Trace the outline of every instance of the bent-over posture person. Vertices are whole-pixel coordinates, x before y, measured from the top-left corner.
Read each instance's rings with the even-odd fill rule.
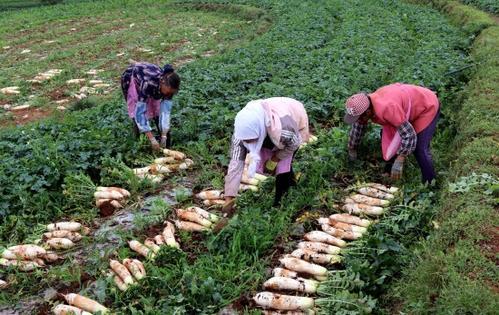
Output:
[[[121,77],[121,84],[123,94],[127,103],[129,117],[134,121],[134,131],[137,136],[141,133],[145,133],[151,143],[153,149],[158,150],[162,147],[169,147],[171,143],[170,132],[170,114],[172,106],[172,97],[177,93],[180,86],[180,78],[171,65],[167,64],[162,68],[156,65],[143,62],[131,64],[124,72]],[[160,144],[153,135],[149,120],[153,119],[160,135]]]
[[[345,122],[352,125],[349,138],[348,149],[349,158],[354,161],[357,157],[356,149],[361,139],[369,119],[382,126],[382,149],[383,157],[391,168],[391,176],[393,180],[401,178],[405,158],[413,152],[421,170],[423,183],[430,182],[436,177],[430,148],[430,144],[435,131],[439,115],[439,102],[435,93],[427,88],[409,84],[395,83],[380,88],[371,94],[361,93],[351,96],[346,102],[346,109]]]
[[[248,177],[252,178],[256,172],[263,174],[265,168],[276,175],[274,205],[279,205],[282,197],[295,182],[292,164],[294,155],[302,142],[307,142],[309,137],[309,123],[307,114],[302,103],[294,99],[283,97],[275,97],[266,99],[251,101],[236,115],[230,153],[231,158],[225,180],[225,198],[227,203],[232,201],[238,192],[244,169],[246,156],[250,155],[250,161],[248,167]]]

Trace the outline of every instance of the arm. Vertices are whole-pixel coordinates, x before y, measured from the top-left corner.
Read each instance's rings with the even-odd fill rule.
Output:
[[[163,100],[160,105],[160,111],[159,124],[161,132],[161,146],[165,148],[167,141],[167,135],[170,129],[171,109],[174,103],[170,100]]]
[[[412,125],[412,124],[406,121],[398,127],[398,131],[401,137],[401,146],[397,152],[398,155],[407,156],[414,152],[416,148],[417,142],[417,134]]]
[[[247,155],[247,151],[242,142],[243,141],[237,140],[233,136],[231,146],[231,153],[230,151],[231,159],[229,165],[227,174],[225,177],[225,197],[231,199],[237,195],[244,168],[244,161]]]
[[[362,124],[358,122],[355,122],[352,126],[349,135],[348,149],[351,150],[355,150],[358,146],[359,145],[364,134],[366,129],[367,124]]]
[[[284,144],[284,149],[280,150],[275,153],[275,157],[277,160],[281,160],[293,155],[293,154],[299,147],[301,143],[301,138],[298,134],[291,130],[287,130],[283,129],[281,135],[281,137],[280,142]]]

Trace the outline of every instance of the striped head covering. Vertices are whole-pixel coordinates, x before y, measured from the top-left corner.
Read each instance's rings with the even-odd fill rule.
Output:
[[[368,109],[370,105],[370,101],[368,95],[364,93],[359,93],[353,95],[347,99],[345,107],[346,107],[346,113],[344,117],[344,121],[348,124],[352,124],[357,121],[362,114]]]

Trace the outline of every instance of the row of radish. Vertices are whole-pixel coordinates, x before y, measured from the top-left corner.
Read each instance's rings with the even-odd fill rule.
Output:
[[[323,281],[327,279],[328,273],[327,267],[337,264],[341,262],[341,253],[348,245],[347,241],[351,241],[361,238],[372,223],[370,217],[377,217],[384,212],[384,207],[388,206],[398,189],[394,187],[387,187],[380,184],[368,183],[352,188],[358,193],[344,199],[345,205],[340,209],[361,209],[356,213],[367,218],[363,218],[349,213],[342,213],[334,214],[326,218],[319,218],[318,222],[321,227],[322,231],[312,231],[304,234],[304,241],[299,242],[296,249],[291,254],[287,254],[279,259],[282,266],[274,269],[272,273],[273,277],[267,280],[262,286],[266,291],[257,293],[253,299],[257,305],[264,309],[264,314],[315,314],[315,299],[309,296],[300,296],[277,293],[271,291],[284,291],[310,295],[315,294]],[[382,209],[374,211],[370,207],[378,207]]]
[[[146,271],[144,266],[140,260],[126,258],[121,263],[116,260],[110,260],[110,266],[112,270],[114,277],[114,282],[121,291],[126,291],[130,285],[134,285],[135,284],[146,276]]]
[[[72,248],[74,244],[82,239],[82,234],[87,235],[90,231],[77,222],[60,222],[47,225],[48,232],[43,234],[44,247],[34,244],[27,244],[11,246],[1,252],[0,265],[6,267],[11,266],[15,266],[21,271],[29,271],[46,266],[47,263],[52,263],[62,259],[59,255],[47,249],[51,249],[55,250]]]
[[[146,178],[150,180],[155,183],[159,183],[162,182],[166,175],[167,175],[178,170],[184,170],[188,169],[194,165],[193,160],[186,158],[186,156],[183,152],[167,149],[163,149],[163,153],[165,157],[155,159],[151,165],[141,168],[133,169],[134,174],[138,177],[143,179]]]

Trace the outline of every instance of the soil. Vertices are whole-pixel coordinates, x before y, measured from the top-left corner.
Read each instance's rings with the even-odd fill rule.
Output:
[[[39,120],[51,116],[55,109],[46,107],[42,107],[40,108],[29,108],[21,110],[14,111],[10,111],[13,117],[13,118],[8,120],[0,121],[0,128],[3,127],[19,125],[23,125],[30,122]]]
[[[491,228],[487,230],[484,234],[488,236],[488,239],[481,241],[479,244],[486,257],[487,257],[491,260],[497,265],[495,266],[499,266],[499,231],[499,227],[491,227]]]
[[[190,41],[186,39],[182,39],[182,40],[173,43],[165,49],[167,52],[171,52],[175,51],[179,49],[183,46],[190,43]]]

